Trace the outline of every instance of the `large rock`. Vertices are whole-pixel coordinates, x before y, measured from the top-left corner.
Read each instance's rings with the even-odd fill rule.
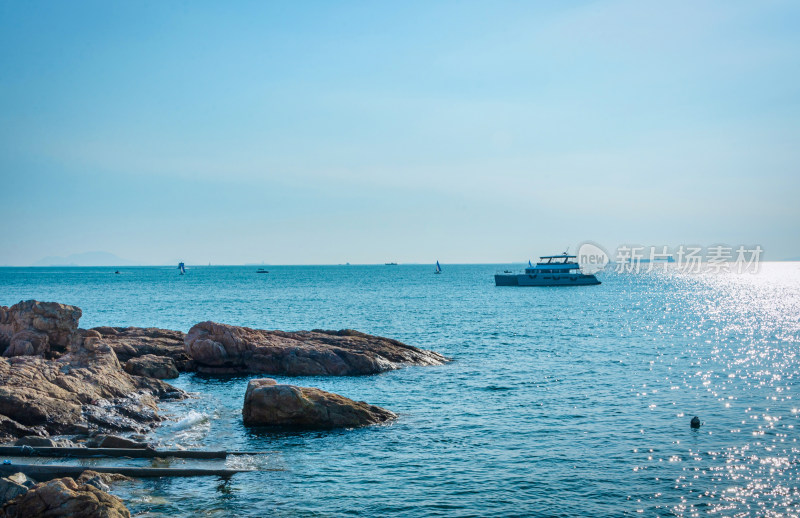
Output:
[[[136,358],[132,358],[125,363],[124,370],[130,374],[134,375],[160,379],[169,379],[179,377],[179,372],[172,358],[153,355],[149,354]]]
[[[23,483],[23,480],[28,480],[26,476],[20,473],[6,477],[0,478],[0,507],[7,502],[14,499],[28,491],[29,487]]]
[[[202,322],[192,327],[185,338],[185,351],[196,363],[198,371],[212,373],[230,373],[245,372],[295,376],[310,375],[348,375],[371,374],[399,368],[405,365],[439,365],[447,361],[445,357],[437,353],[416,348],[391,339],[369,335],[352,330],[326,331],[321,330],[290,332],[260,330],[211,322]]]
[[[91,330],[99,332],[105,342],[112,347],[121,362],[125,363],[132,359],[147,355],[171,358],[180,372],[189,372],[194,371],[194,364],[184,351],[184,340],[185,334],[179,331],[154,328],[122,327],[96,327]]]
[[[75,334],[68,353],[55,360],[29,356],[0,358],[0,443],[22,435],[41,434],[69,434],[89,427],[93,429],[144,432],[161,420],[156,411],[158,398],[185,398],[185,393],[159,380],[131,375],[122,370],[113,350],[93,330]]]
[[[77,332],[81,311],[78,307],[52,302],[43,302],[32,300],[28,300],[16,304],[10,307],[0,307],[0,348],[5,356],[35,355],[45,355],[52,351],[58,354],[66,351]]]
[[[46,430],[40,426],[29,427],[21,424],[5,416],[0,413],[0,442],[3,442],[11,440],[16,437],[21,437],[35,435],[43,436],[47,434]]]
[[[14,445],[17,446],[45,447],[57,447],[57,442],[54,440],[47,437],[39,436],[23,436],[15,441]]]
[[[342,396],[313,388],[279,384],[273,379],[265,378],[251,380],[247,387],[243,409],[243,423],[249,426],[274,426],[304,428],[308,429],[349,428],[375,424],[396,418],[395,414],[382,408],[362,402],[357,402]]]
[[[61,478],[38,484],[31,489],[6,504],[0,511],[0,518],[58,517],[85,518],[130,518],[130,513],[119,498],[109,494],[91,484],[80,484],[71,478]]]
[[[13,356],[36,355],[44,355],[50,353],[50,348],[48,335],[34,331],[28,330],[23,330],[16,333],[11,337],[10,344],[3,353],[3,356],[9,357]]]

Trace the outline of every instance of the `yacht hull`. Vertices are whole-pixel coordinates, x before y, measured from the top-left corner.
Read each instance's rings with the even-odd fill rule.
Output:
[[[496,286],[574,286],[597,285],[602,283],[594,275],[576,274],[496,274],[495,277]]]

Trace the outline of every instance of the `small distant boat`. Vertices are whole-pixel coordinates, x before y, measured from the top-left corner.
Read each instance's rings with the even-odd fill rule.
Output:
[[[394,262],[388,262],[386,263],[385,264],[385,265],[394,266],[398,265],[398,263]]]
[[[596,285],[601,283],[594,275],[581,273],[580,266],[576,260],[576,256],[565,253],[560,255],[550,256],[541,256],[539,261],[534,267],[529,260],[529,265],[522,273],[514,274],[506,270],[501,274],[495,274],[496,286],[563,286]]]
[[[178,268],[180,271],[180,275],[184,275],[185,273],[185,264],[182,262],[180,262],[178,266]]]
[[[262,268],[260,268],[255,272],[261,274],[265,274],[269,273],[269,271]]]
[[[442,272],[442,270],[438,260],[436,262],[436,267],[434,273],[437,274],[441,274]]]
[[[118,270],[113,273],[117,274],[120,274],[120,271]]]

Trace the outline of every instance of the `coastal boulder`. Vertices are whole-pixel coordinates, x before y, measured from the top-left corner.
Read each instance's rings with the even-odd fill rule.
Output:
[[[395,414],[382,408],[362,402],[358,402],[339,395],[323,391],[315,388],[278,384],[271,378],[250,380],[246,391],[243,409],[243,423],[248,426],[277,426],[310,429],[351,428],[380,423],[396,418]]]
[[[109,494],[91,484],[80,484],[71,478],[61,478],[38,484],[31,489],[7,503],[0,511],[0,517],[7,518],[48,517],[95,518],[130,518],[130,513],[119,498]]]
[[[185,337],[185,351],[196,364],[198,371],[210,373],[258,373],[295,376],[320,375],[348,375],[373,374],[399,368],[405,365],[440,365],[447,361],[446,357],[434,352],[420,349],[392,339],[369,335],[352,330],[332,331],[319,330],[291,332],[261,330],[210,322],[196,323]]]
[[[122,370],[113,350],[91,331],[74,335],[68,353],[55,360],[32,356],[0,357],[0,442],[24,435],[68,434],[89,427],[94,429],[142,432],[161,420],[156,411],[158,398],[185,398],[185,393],[159,380],[131,375]]]
[[[81,311],[79,307],[52,302],[42,302],[34,300],[28,300],[16,304],[10,307],[0,307],[0,347],[6,356],[18,356],[24,354],[48,354],[51,350],[57,353],[61,353],[66,351],[77,332]],[[5,354],[8,349],[12,349],[9,354]]]
[[[19,473],[6,477],[0,478],[0,506],[24,494],[28,491],[29,487],[23,483],[23,480],[29,480],[23,473]]]
[[[148,355],[171,358],[179,372],[189,372],[194,371],[194,364],[184,350],[184,342],[185,334],[179,331],[155,328],[121,327],[106,327],[93,328],[114,351],[121,362],[125,363],[132,359]]]
[[[138,376],[142,376],[159,379],[166,379],[177,378],[179,374],[178,370],[172,358],[152,355],[148,354],[136,358],[132,358],[125,363],[124,370],[130,374]]]
[[[14,356],[23,356],[44,355],[50,352],[49,339],[47,334],[29,330],[24,330],[14,334],[10,340],[10,344],[3,353],[3,356],[9,357]]]
[[[37,435],[44,436],[47,434],[46,430],[40,426],[28,427],[17,422],[0,413],[0,443],[11,441],[18,437]]]

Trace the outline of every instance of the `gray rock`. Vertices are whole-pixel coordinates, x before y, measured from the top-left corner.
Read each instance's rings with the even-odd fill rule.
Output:
[[[17,482],[11,478],[23,474],[19,473],[7,478],[0,478],[0,507],[7,502],[8,502],[27,492],[29,488],[25,485]]]
[[[85,480],[84,483],[91,485],[101,490],[106,492],[110,491],[110,487],[99,477],[95,476]]]
[[[5,477],[8,479],[18,484],[23,485],[29,488],[33,487],[37,483],[22,472]]]
[[[15,443],[16,446],[23,446],[46,447],[56,447],[57,445],[56,441],[46,437],[34,436],[26,436],[18,439]]]
[[[124,437],[113,435],[105,435],[101,434],[94,437],[87,441],[87,445],[90,447],[105,448],[120,448],[143,449],[149,448],[147,443],[135,441]]]

